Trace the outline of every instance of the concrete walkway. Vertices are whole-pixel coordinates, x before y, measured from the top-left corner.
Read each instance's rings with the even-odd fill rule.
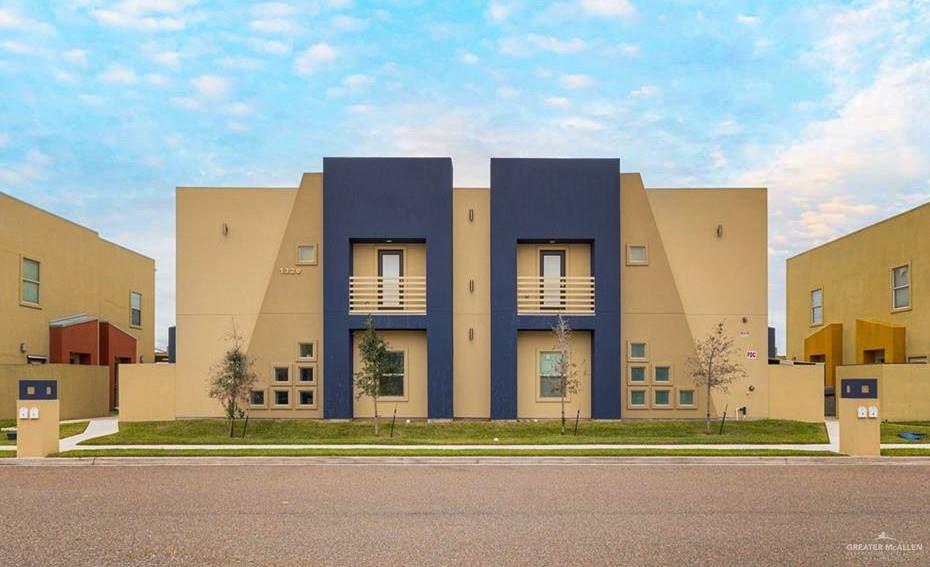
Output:
[[[69,451],[78,448],[78,443],[87,440],[117,433],[119,430],[118,417],[113,416],[109,417],[92,418],[84,432],[80,434],[60,440],[59,445],[59,452]]]

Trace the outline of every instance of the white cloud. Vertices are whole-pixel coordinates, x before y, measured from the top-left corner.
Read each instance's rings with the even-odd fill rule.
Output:
[[[558,107],[563,108],[567,108],[571,106],[571,102],[568,98],[564,97],[547,97],[542,100],[546,105]]]
[[[17,31],[33,31],[48,32],[54,29],[50,25],[44,22],[27,17],[20,14],[11,8],[0,8],[0,29],[7,29]]]
[[[375,81],[373,77],[363,74],[354,74],[345,76],[340,86],[331,88],[326,91],[329,96],[339,96],[347,94],[355,94],[366,91]]]
[[[660,93],[661,89],[657,85],[646,84],[648,85],[643,85],[636,89],[630,92],[630,96],[636,98],[645,98],[655,96]]]
[[[612,51],[620,55],[627,57],[634,57],[639,56],[640,50],[639,46],[635,44],[621,43],[616,46]]]
[[[224,68],[238,70],[256,70],[264,67],[264,63],[259,59],[253,57],[235,56],[226,56],[218,61],[218,64]]]
[[[149,73],[145,75],[145,81],[150,85],[162,87],[167,86],[171,84],[171,79],[163,75],[156,73]]]
[[[509,86],[501,86],[496,89],[496,93],[498,97],[506,99],[516,97],[520,92],[519,90]]]
[[[368,25],[367,21],[354,17],[346,15],[337,15],[330,19],[330,23],[331,27],[343,31],[351,32],[365,29]]]
[[[78,96],[82,103],[89,106],[101,106],[106,102],[102,97],[98,95],[88,94],[82,94]]]
[[[30,45],[14,40],[9,40],[0,42],[0,48],[12,53],[19,55],[30,55],[36,53],[36,48]]]
[[[284,17],[291,16],[294,12],[294,7],[285,2],[267,2],[265,3],[260,3],[252,6],[251,11],[253,15],[261,17]]]
[[[280,18],[264,18],[251,20],[248,26],[253,30],[264,33],[279,34],[292,34],[298,31],[297,25],[291,20]]]
[[[202,107],[202,103],[198,99],[191,97],[182,97],[172,97],[171,102],[176,106],[183,109],[188,110],[200,110]]]
[[[223,107],[222,111],[226,114],[237,116],[246,116],[252,114],[253,110],[252,106],[242,101],[232,103]]]
[[[284,55],[290,53],[292,48],[291,44],[278,40],[265,40],[255,39],[250,42],[254,49],[259,52],[277,55]]]
[[[760,17],[749,15],[739,14],[736,18],[737,22],[743,25],[750,26],[755,26],[762,22]]]
[[[634,15],[635,9],[632,3],[627,0],[580,0],[580,6],[588,15],[611,17],[621,17],[628,18]]]
[[[459,57],[460,61],[466,64],[473,65],[479,63],[480,60],[478,56],[473,53],[469,52],[464,52]]]
[[[740,123],[732,118],[726,118],[716,124],[712,130],[712,134],[716,136],[731,136],[740,133],[743,129]]]
[[[110,4],[108,8],[93,8],[90,12],[91,16],[101,24],[105,26],[153,31],[177,31],[185,28],[187,23],[185,9],[196,4],[198,0],[123,0],[118,2]]]
[[[346,107],[350,112],[355,113],[365,113],[370,111],[371,107],[366,104],[354,104]]]
[[[176,69],[180,67],[180,54],[175,51],[162,51],[151,54],[151,59],[158,64],[172,69]]]
[[[82,66],[86,66],[88,51],[83,49],[71,49],[63,53],[62,56],[65,60],[76,65]]]
[[[592,78],[583,74],[565,74],[560,77],[559,82],[563,87],[573,89],[584,88],[595,84]]]
[[[0,183],[13,186],[23,184],[27,184],[46,177],[47,166],[51,164],[51,159],[45,154],[37,149],[33,148],[28,150],[21,160],[17,162],[5,164],[4,167],[0,167]]]
[[[529,34],[524,36],[501,38],[498,42],[499,50],[506,55],[517,56],[529,56],[540,50],[561,54],[577,53],[585,50],[587,46],[585,41],[579,38],[561,39],[555,37],[536,34]]]
[[[230,81],[226,78],[218,75],[210,74],[205,74],[191,79],[191,83],[197,93],[201,96],[207,98],[223,98],[229,93],[231,86]]]
[[[578,130],[589,131],[600,131],[606,129],[605,125],[592,119],[580,116],[571,116],[559,120],[558,123],[561,127]]]
[[[511,12],[511,8],[507,5],[498,1],[492,1],[487,9],[486,16],[491,20],[497,22],[501,22],[507,19]]]
[[[329,64],[335,61],[338,54],[337,49],[325,42],[321,42],[313,45],[307,49],[295,59],[294,66],[298,74],[305,75],[311,74],[321,67]]]
[[[112,64],[98,76],[102,81],[121,84],[133,84],[137,82],[137,76],[133,70],[118,64]]]

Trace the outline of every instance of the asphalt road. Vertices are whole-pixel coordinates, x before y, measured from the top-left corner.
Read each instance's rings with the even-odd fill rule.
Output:
[[[589,465],[353,465],[303,464],[228,466],[0,466],[0,564],[13,566],[50,565],[574,565],[647,564],[659,565],[930,564],[930,465],[891,466],[844,464],[802,465],[682,465],[625,463]],[[865,544],[923,546],[923,550],[860,550]],[[895,540],[876,538],[883,532]]]

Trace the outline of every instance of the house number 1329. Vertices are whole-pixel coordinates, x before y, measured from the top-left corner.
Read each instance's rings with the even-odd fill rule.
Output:
[[[301,268],[287,267],[282,267],[278,269],[282,275],[298,275],[302,272]]]

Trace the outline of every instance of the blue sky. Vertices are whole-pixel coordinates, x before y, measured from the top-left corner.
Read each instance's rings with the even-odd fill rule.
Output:
[[[180,185],[296,185],[302,171],[320,170],[323,155],[450,155],[458,186],[487,185],[489,156],[620,156],[622,171],[641,171],[648,186],[767,186],[770,191],[770,317],[784,349],[784,260],[789,255],[930,199],[930,2],[904,2],[646,2],[642,0],[485,1],[459,2],[329,0],[240,3],[187,0],[65,0],[57,2],[0,1],[0,190],[99,230],[102,236],[155,257],[158,265],[157,332],[160,345],[174,319],[174,187]]]

